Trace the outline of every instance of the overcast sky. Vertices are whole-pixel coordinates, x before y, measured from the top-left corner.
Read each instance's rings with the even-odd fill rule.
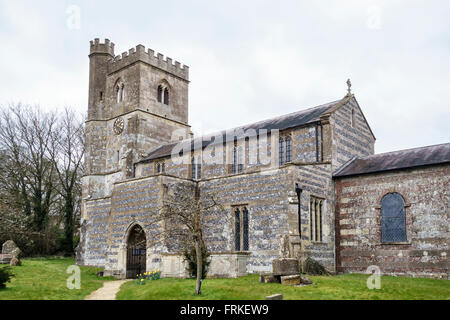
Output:
[[[233,1],[169,1],[111,1],[42,1],[0,0],[0,105],[15,102],[37,103],[47,108],[60,108],[67,105],[87,112],[89,39],[108,38],[116,44],[116,55],[140,44],[190,66],[190,122],[195,133],[206,133],[250,123],[340,99],[346,94],[346,79],[351,78],[354,92],[377,139],[376,153],[421,146],[450,142],[450,1],[362,1],[299,1]]]

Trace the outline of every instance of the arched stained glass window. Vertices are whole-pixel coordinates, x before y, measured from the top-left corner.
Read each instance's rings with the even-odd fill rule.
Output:
[[[381,228],[382,242],[407,242],[406,229],[406,222],[405,203],[403,198],[400,194],[396,193],[390,193],[385,195],[381,201]]]

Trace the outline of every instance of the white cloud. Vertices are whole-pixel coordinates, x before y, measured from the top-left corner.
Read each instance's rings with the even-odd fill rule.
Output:
[[[95,37],[107,37],[116,43],[118,54],[140,43],[190,66],[190,120],[194,130],[200,133],[211,132],[261,120],[338,99],[345,95],[347,77],[352,79],[353,89],[377,138],[376,151],[380,152],[450,141],[450,128],[447,124],[450,114],[448,103],[450,99],[450,48],[447,43],[450,36],[449,5],[446,1],[388,1],[362,0],[309,2],[291,1],[238,1],[216,2],[148,1],[136,2],[133,7],[112,5],[109,1],[72,1],[81,11],[81,29],[67,29],[67,3],[51,1],[0,1],[0,71],[0,104],[12,101],[39,102],[45,106],[55,107],[67,104],[87,109],[88,67],[88,44]]]

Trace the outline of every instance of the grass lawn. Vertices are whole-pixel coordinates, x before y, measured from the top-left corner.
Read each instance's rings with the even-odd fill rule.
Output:
[[[211,300],[264,300],[266,296],[279,293],[283,295],[283,299],[303,300],[340,299],[350,300],[355,299],[371,299],[375,300],[386,299],[390,300],[399,299],[405,300],[410,299],[416,300],[421,299],[450,299],[450,281],[444,280],[383,276],[381,280],[381,290],[369,290],[366,285],[368,275],[346,274],[347,275],[310,277],[314,285],[302,287],[290,287],[279,284],[267,284],[259,283],[259,275],[251,275],[236,279],[205,279],[202,286],[202,293],[200,297],[195,295],[195,280],[187,279],[164,279],[148,282],[144,285],[138,286],[135,281],[125,283],[121,288],[117,296],[118,300],[174,300],[196,300],[200,299]]]
[[[81,286],[80,290],[69,290],[66,285],[66,280],[72,275],[66,273],[67,267],[75,264],[75,260],[70,258],[37,258],[35,259],[22,259],[22,266],[12,267],[15,277],[12,278],[11,282],[7,283],[5,289],[0,289],[0,300],[78,300],[82,299],[93,291],[101,287],[105,281],[114,279],[107,277],[102,278],[95,275],[102,269],[86,267],[80,267],[81,271]]]

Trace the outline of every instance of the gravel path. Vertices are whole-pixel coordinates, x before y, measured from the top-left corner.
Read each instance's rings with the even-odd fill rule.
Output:
[[[120,280],[116,281],[109,281],[104,283],[103,287],[93,292],[84,299],[86,300],[115,300],[116,295],[119,290],[121,285],[130,280]]]

